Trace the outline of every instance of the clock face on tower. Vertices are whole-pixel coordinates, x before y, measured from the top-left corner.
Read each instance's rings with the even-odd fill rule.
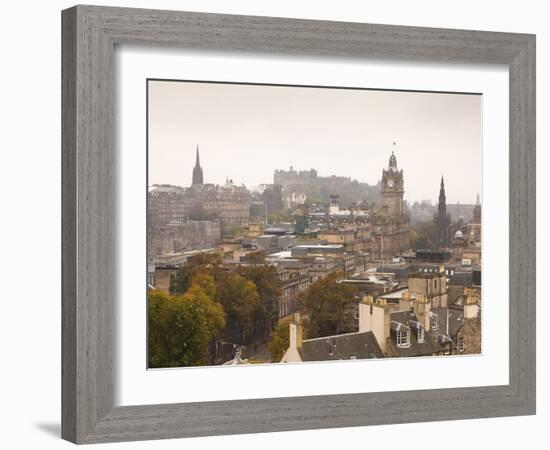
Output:
[[[387,183],[388,187],[392,188],[394,184],[393,180],[391,178]]]

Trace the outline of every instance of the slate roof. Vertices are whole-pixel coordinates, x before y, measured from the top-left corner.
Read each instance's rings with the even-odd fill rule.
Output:
[[[432,334],[441,334],[450,336],[452,339],[456,335],[459,329],[464,323],[464,315],[462,310],[458,310],[453,308],[435,308],[430,311],[437,315],[437,319],[438,325],[437,330],[432,330]],[[448,330],[447,327],[447,311],[448,313]]]
[[[411,333],[410,338],[410,347],[405,348],[396,346],[396,329],[399,328],[395,325],[391,327],[391,338],[394,350],[398,355],[398,357],[426,356],[430,356],[439,351],[440,347],[437,342],[437,338],[430,333],[425,331],[424,334],[424,341],[419,343],[417,338],[417,334],[416,330],[418,325],[418,318],[414,313],[408,310],[400,311],[392,312],[390,316],[392,323],[400,323],[410,328]]]
[[[313,339],[304,340],[299,351],[303,361],[319,361],[338,360],[361,359],[383,358],[384,356],[373,333],[369,331],[322,337]]]

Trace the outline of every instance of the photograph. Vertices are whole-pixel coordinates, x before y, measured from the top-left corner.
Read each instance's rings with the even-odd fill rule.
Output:
[[[440,92],[389,90],[359,87],[307,86],[163,79],[146,79],[147,112],[147,278],[143,288],[147,311],[147,369],[364,360],[369,359],[478,355],[482,353],[481,321],[482,275],[482,94],[473,92]]]

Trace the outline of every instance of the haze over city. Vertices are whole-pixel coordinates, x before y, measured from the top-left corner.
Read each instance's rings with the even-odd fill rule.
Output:
[[[320,176],[347,176],[372,185],[377,184],[392,152],[396,154],[398,167],[405,172],[405,200],[412,202],[427,199],[436,204],[441,176],[445,177],[448,203],[474,203],[477,194],[481,192],[481,169],[482,155],[481,114],[482,96],[472,94],[452,94],[249,85],[162,81],[149,81],[149,184],[170,184],[189,187],[198,144],[206,183],[224,184],[227,178],[251,188],[260,184],[273,182],[273,172],[278,169],[317,170]]]

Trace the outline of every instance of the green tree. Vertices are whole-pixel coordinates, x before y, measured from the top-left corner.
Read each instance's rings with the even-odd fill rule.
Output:
[[[246,262],[253,265],[265,264],[265,256],[266,256],[265,252],[260,250],[261,251],[256,251],[249,253],[246,257]]]
[[[291,319],[287,317],[279,322],[272,335],[268,345],[271,355],[271,362],[280,362],[290,344],[290,325]]]
[[[150,368],[171,367],[196,366],[209,363],[209,344],[225,326],[225,315],[222,305],[214,301],[212,296],[215,292],[214,280],[208,275],[201,274],[195,280],[184,296],[169,295],[157,290],[148,293],[148,360]]]
[[[418,234],[414,229],[410,229],[412,230],[409,230],[409,244],[410,248],[414,248],[418,238]]]
[[[268,223],[272,224],[277,223],[287,223],[291,221],[292,219],[290,215],[286,212],[281,210],[277,211],[275,211],[271,212],[268,216]]]
[[[330,273],[329,275],[313,284],[301,295],[301,306],[307,318],[306,325],[307,334],[309,338],[313,338],[332,335],[339,334],[342,323],[346,319],[345,308],[346,304],[353,301],[357,292],[355,288],[349,284],[337,282],[344,276],[340,273]]]
[[[259,305],[259,296],[255,284],[235,272],[223,273],[218,280],[217,287],[217,296],[218,302],[222,304],[226,313],[234,322],[236,321],[241,333],[241,338],[244,338],[245,333],[251,326],[253,322],[256,309]]]
[[[414,230],[417,234],[416,238],[413,244],[413,248],[415,251],[421,249],[435,249],[436,247],[435,243],[438,241],[437,234],[437,230],[433,222],[434,221],[427,221],[423,222],[417,222],[414,227]]]

